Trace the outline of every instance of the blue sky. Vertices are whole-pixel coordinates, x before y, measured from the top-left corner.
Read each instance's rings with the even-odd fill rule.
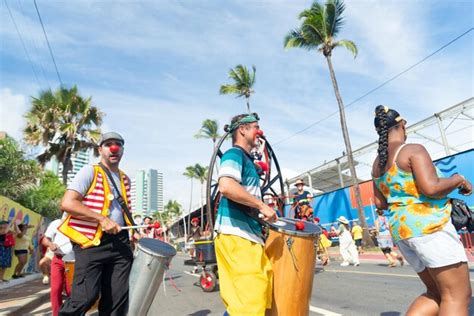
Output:
[[[321,55],[301,49],[283,50],[283,38],[293,28],[299,25],[297,14],[311,5],[310,1],[47,1],[37,0],[63,82],[67,85],[77,84],[83,96],[92,96],[93,103],[106,113],[103,129],[120,131],[127,141],[123,169],[131,174],[140,169],[155,168],[164,173],[165,199],[178,199],[185,207],[189,201],[189,182],[182,174],[186,166],[196,163],[208,164],[212,149],[211,141],[193,139],[204,118],[217,119],[222,127],[234,115],[245,111],[245,100],[219,95],[219,86],[228,82],[228,70],[238,64],[257,67],[255,93],[251,100],[252,110],[260,114],[262,127],[271,143],[278,142],[335,111],[337,107],[325,60]],[[349,103],[389,78],[413,64],[472,27],[474,18],[472,1],[347,1],[346,6],[346,24],[338,38],[350,39],[357,43],[360,55],[355,59],[344,49],[335,49],[333,61],[344,102]],[[372,127],[373,109],[378,104],[386,104],[399,110],[408,121],[414,123],[473,95],[473,32],[470,33],[396,80],[348,108],[347,117],[353,148],[357,148],[377,139]],[[47,87],[57,88],[59,84],[32,1],[7,1],[28,50],[39,81],[34,75],[4,2],[0,5],[0,128],[20,140],[23,117],[31,98]],[[275,146],[277,156],[286,176],[290,177],[339,156],[344,149],[338,116],[334,116],[305,132]]]

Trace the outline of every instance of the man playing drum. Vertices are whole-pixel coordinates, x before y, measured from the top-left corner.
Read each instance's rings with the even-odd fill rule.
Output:
[[[133,257],[128,232],[120,227],[131,224],[131,220],[124,212],[119,201],[121,198],[126,205],[130,205],[130,180],[118,167],[124,151],[124,139],[118,133],[110,132],[101,135],[99,143],[99,149],[101,165],[86,166],[81,169],[69,186],[61,202],[61,209],[70,214],[58,229],[72,240],[75,257],[75,270],[71,295],[65,302],[60,311],[60,315],[83,315],[94,304],[100,293],[99,314],[110,315],[126,315],[128,306],[129,286],[129,278]]]
[[[234,117],[231,122],[230,130],[232,134],[233,147],[222,156],[219,174],[219,190],[222,195],[218,210],[215,229],[217,233],[215,240],[215,248],[220,280],[220,291],[225,307],[230,315],[264,315],[266,309],[271,307],[272,293],[272,273],[270,261],[265,253],[261,225],[245,212],[245,206],[259,210],[265,221],[274,222],[277,218],[275,211],[261,200],[260,179],[249,153],[255,145],[259,128],[257,115],[242,114]]]

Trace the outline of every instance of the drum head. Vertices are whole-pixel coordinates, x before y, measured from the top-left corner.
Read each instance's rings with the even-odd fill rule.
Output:
[[[156,239],[148,238],[143,238],[138,241],[138,248],[144,252],[150,255],[158,257],[172,257],[176,255],[176,249],[170,245],[166,243]]]
[[[312,223],[300,220],[279,217],[276,223],[268,223],[270,229],[280,232],[285,233],[289,235],[306,237],[313,236],[317,236],[322,233],[322,229],[318,226]],[[304,230],[297,230],[295,224],[298,222],[304,222]]]

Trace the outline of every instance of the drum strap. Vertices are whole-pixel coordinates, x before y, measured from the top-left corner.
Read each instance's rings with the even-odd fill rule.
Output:
[[[117,200],[119,203],[125,215],[131,224],[132,226],[136,226],[133,219],[129,208],[121,195],[120,191],[117,186],[115,182],[109,169],[106,167],[100,162],[99,161],[99,166],[104,170],[118,195]],[[138,233],[137,229],[134,229],[135,232]]]

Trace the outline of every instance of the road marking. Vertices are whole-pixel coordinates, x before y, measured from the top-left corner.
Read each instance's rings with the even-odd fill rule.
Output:
[[[200,274],[193,273],[188,271],[183,271],[184,273],[189,275],[192,276],[199,278],[200,276]]]
[[[419,278],[419,276],[417,275],[411,275],[392,273],[387,273],[373,272],[355,271],[341,270],[329,269],[325,269],[325,272],[345,273],[362,274],[372,275],[389,276],[394,276],[412,278]],[[470,279],[470,282],[474,282],[474,279]]]
[[[342,316],[342,314],[332,312],[328,310],[316,307],[310,305],[310,311],[316,313],[326,316]]]

